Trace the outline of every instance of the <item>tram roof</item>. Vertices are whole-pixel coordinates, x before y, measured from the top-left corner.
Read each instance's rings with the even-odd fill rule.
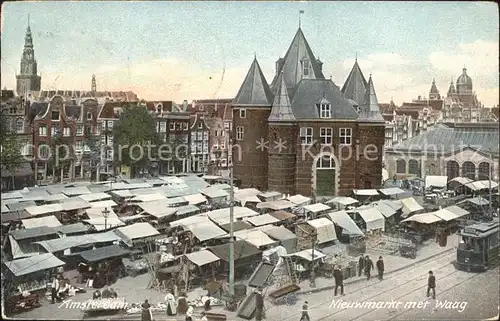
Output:
[[[494,233],[498,233],[499,228],[499,224],[498,220],[493,222],[486,222],[473,224],[469,226],[467,226],[462,230],[460,234],[464,236],[468,236],[475,237],[479,238],[488,236],[489,235]]]

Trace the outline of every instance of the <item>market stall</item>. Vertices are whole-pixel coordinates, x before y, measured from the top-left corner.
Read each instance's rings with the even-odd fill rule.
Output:
[[[185,258],[187,259],[186,264],[188,264],[189,278],[188,282],[190,285],[197,284],[201,284],[208,279],[212,279],[215,280],[215,276],[217,268],[217,263],[221,259],[211,252],[207,250],[202,250],[195,252],[185,254]]]
[[[320,214],[332,209],[329,206],[321,203],[316,203],[314,204],[306,205],[302,207],[305,211],[306,217],[314,219],[320,215]]]
[[[379,230],[380,231],[385,231],[385,219],[383,215],[374,207],[369,206],[362,208],[361,207],[354,210],[361,218],[364,222],[366,232]]]
[[[331,212],[327,214],[327,217],[336,225],[341,228],[341,236],[347,244],[351,242],[351,238],[355,238],[364,236],[364,234],[361,230],[347,213],[346,211],[339,211],[335,212]]]
[[[287,197],[287,200],[293,203],[297,206],[304,206],[310,204],[310,203],[312,199],[308,197],[306,197],[300,194],[296,194],[298,195],[295,195]]]
[[[262,256],[262,252],[258,250],[258,248],[244,240],[236,240],[234,243],[234,254],[235,274],[235,278],[242,278],[246,275],[250,274],[261,260]],[[228,270],[229,260],[229,249],[230,243],[220,245],[211,247],[207,249],[221,259],[221,265],[218,271],[220,275],[221,272],[225,278]]]
[[[319,245],[325,244],[337,240],[337,236],[333,222],[328,219],[323,217],[318,219],[310,220],[306,222],[309,225],[315,230],[316,234],[316,244]]]
[[[346,209],[350,206],[354,206],[359,203],[359,201],[353,198],[349,197],[337,196],[339,197],[334,197],[334,198],[324,203],[328,205],[333,205],[336,209],[341,210]]]
[[[384,199],[398,198],[397,197],[397,196],[405,193],[406,192],[397,187],[393,187],[389,188],[379,189],[380,194],[382,194]]]
[[[14,260],[20,258],[32,255],[36,255],[39,251],[38,247],[32,243],[39,241],[54,239],[58,239],[59,236],[56,230],[52,227],[41,226],[33,228],[25,229],[14,230],[9,233],[10,249],[10,254],[7,249],[7,253],[11,255]]]
[[[275,226],[270,226],[262,229],[262,231],[267,235],[273,239],[279,241],[279,245],[284,247],[288,253],[297,252],[297,236],[293,232],[286,228],[282,226],[277,227]]]
[[[424,211],[424,208],[412,197],[408,197],[410,198],[405,198],[400,200],[402,205],[402,213],[401,217],[405,218],[409,216],[410,215],[416,214],[419,212]]]
[[[241,230],[233,234],[238,239],[244,240],[258,248],[258,249],[263,250],[275,245],[277,245],[278,242],[270,238],[265,233],[257,229],[252,230]]]
[[[131,247],[141,247],[148,244],[147,243],[151,237],[155,237],[161,234],[157,230],[148,223],[135,223],[135,224],[117,228],[115,232],[122,240],[127,246]]]
[[[279,222],[280,222],[280,220],[269,214],[262,214],[255,216],[244,219],[255,227],[262,226],[269,224],[275,224]]]

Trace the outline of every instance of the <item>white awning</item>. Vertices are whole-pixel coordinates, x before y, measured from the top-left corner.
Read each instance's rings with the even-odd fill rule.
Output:
[[[207,220],[208,221],[201,222],[196,224],[185,226],[186,230],[187,229],[201,242],[219,237],[225,236],[227,233],[211,221]]]
[[[50,195],[45,199],[43,200],[46,202],[55,202],[64,200],[68,199],[68,196],[65,195],[61,193],[62,194],[54,194]]]
[[[171,216],[177,211],[177,208],[169,207],[170,203],[168,202],[166,198],[163,198],[165,199],[139,203],[136,205],[141,208],[144,212],[157,218],[161,218]]]
[[[88,219],[98,218],[102,218],[104,217],[104,213],[103,212],[105,208],[90,208],[85,210],[86,215],[90,218]],[[118,217],[114,211],[110,208],[108,208],[109,213],[107,214],[108,216],[108,218],[114,218],[118,219]]]
[[[320,218],[312,220],[308,220],[307,223],[315,229],[317,233],[317,240],[318,244],[321,244],[332,241],[337,240],[335,229],[333,222],[328,219],[323,217],[324,218]]]
[[[129,240],[133,240],[153,236],[161,234],[152,226],[148,223],[135,223],[135,224],[119,228],[115,230],[120,237],[125,236],[125,238]]]
[[[345,197],[339,196],[340,197],[336,197],[326,202],[326,204],[332,204],[336,203],[339,204],[346,206],[358,203],[359,201],[353,198],[349,197]]]
[[[492,180],[491,181],[487,180],[480,180],[478,181],[477,182],[477,183],[481,183],[486,186],[486,188],[490,189],[490,185],[491,185],[491,189],[493,189],[497,187],[498,187],[498,183]]]
[[[88,202],[91,202],[104,200],[108,200],[112,198],[111,195],[108,194],[103,192],[97,192],[99,193],[94,193],[81,195],[78,197]]]
[[[90,219],[85,220],[83,221],[93,226],[97,231],[101,231],[112,228],[120,227],[125,225],[126,224],[122,221],[116,216],[108,217],[107,219],[105,218],[101,215],[101,217],[94,217]]]
[[[210,263],[220,261],[220,259],[216,255],[211,252],[207,250],[200,250],[202,251],[194,252],[185,255],[187,259],[193,263],[198,266],[203,266]]]
[[[481,206],[489,205],[489,201],[484,198],[480,196],[479,196],[477,197],[476,197],[468,199],[466,200],[469,202],[476,205]]]
[[[2,200],[13,199],[22,199],[23,197],[22,193],[19,191],[11,191],[13,192],[1,193],[1,198]]]
[[[120,239],[120,237],[115,234],[114,231],[110,231],[106,232],[72,236],[68,236],[61,238],[35,242],[33,242],[40,245],[46,250],[52,253],[61,251],[75,247],[88,245],[92,244],[112,242]],[[110,226],[108,224],[108,229]]]
[[[201,194],[191,194],[193,195],[189,195],[183,196],[184,199],[192,205],[196,205],[208,202],[205,196]]]
[[[44,226],[51,227],[55,227],[62,226],[62,225],[58,219],[54,216],[48,216],[44,217],[27,219],[21,221],[23,225],[26,229]]]
[[[417,214],[410,217],[402,221],[403,222],[407,222],[412,221],[424,224],[430,224],[438,222],[442,220],[442,219],[431,213],[424,213],[422,214]]]
[[[381,194],[388,196],[402,194],[406,192],[401,189],[396,187],[391,187],[393,188],[389,188],[381,189],[379,190]]]
[[[380,230],[384,231],[385,229],[385,219],[384,217],[379,211],[372,207],[367,207],[369,208],[359,209],[354,210],[359,213],[359,214],[365,222],[366,224],[366,229],[367,231],[376,230]]]
[[[91,191],[86,187],[81,186],[79,187],[72,187],[64,188],[62,191],[62,193],[69,197],[73,196],[77,196],[87,194],[91,194]]]
[[[47,204],[39,206],[34,206],[26,208],[25,207],[25,211],[29,214],[33,216],[45,215],[45,214],[61,212],[64,211],[64,210],[61,204],[57,203],[55,204]]]
[[[206,196],[213,199],[217,198],[221,198],[228,197],[229,195],[229,193],[224,190],[217,185],[213,185],[215,186],[206,187],[199,192]]]
[[[151,193],[153,194],[148,194],[138,195],[130,199],[131,202],[149,202],[159,200],[164,200],[166,199],[165,195],[158,193]]]
[[[257,195],[266,199],[268,198],[281,197],[282,195],[282,193],[273,191],[267,191],[269,192],[264,192]]]
[[[376,209],[385,217],[390,217],[394,215],[397,211],[393,207],[386,203],[382,202],[377,202],[375,203],[369,204]]]
[[[276,211],[278,210],[282,210],[295,207],[296,205],[293,203],[287,200],[275,200],[277,201],[273,201],[265,202],[257,204],[257,208],[260,209],[271,209]]]
[[[378,191],[374,189],[354,189],[353,192],[355,195],[362,196],[374,196],[379,195]]]
[[[308,205],[311,200],[311,198],[303,196],[299,194],[295,195],[294,195],[287,198],[289,201],[297,205]]]
[[[327,214],[330,219],[336,224],[345,230],[351,235],[364,235],[364,234],[361,230],[347,213],[346,211],[339,211],[335,212],[332,212]]]
[[[449,183],[451,183],[455,182],[461,185],[465,185],[474,181],[470,179],[465,177],[457,177],[452,179],[451,179]]]
[[[6,267],[17,277],[25,275],[32,273],[55,268],[64,265],[65,263],[50,253],[46,253],[38,255],[13,261],[5,262]]]
[[[258,248],[264,246],[272,245],[273,244],[277,243],[277,241],[272,240],[269,236],[260,230],[241,230],[234,233],[235,237],[242,239]]]
[[[92,209],[93,208],[102,208],[102,209],[107,207],[109,209],[112,207],[117,206],[118,204],[112,200],[104,200],[106,201],[101,201],[93,202],[89,203]]]
[[[173,227],[179,226],[186,227],[192,225],[198,224],[203,222],[210,221],[206,213],[202,213],[197,215],[196,215],[177,220],[170,223],[170,226]]]
[[[447,176],[439,176],[433,175],[429,175],[425,177],[425,186],[426,188],[433,187],[442,188],[447,186],[448,178]]]
[[[303,207],[305,210],[313,213],[317,213],[323,211],[324,211],[332,209],[327,205],[320,203],[316,203],[314,204],[303,206]]]
[[[259,215],[247,218],[246,221],[248,221],[250,223],[255,226],[262,226],[268,224],[273,224],[281,221],[269,214],[261,214],[263,215]]]
[[[446,207],[445,209],[451,212],[457,216],[460,217],[470,214],[470,212],[459,207],[455,205],[451,205],[453,206]]]
[[[475,191],[479,190],[488,189],[490,188],[490,182],[487,180],[480,180],[482,181],[477,181],[466,184],[465,186]],[[498,185],[499,184],[491,180],[491,187],[492,189],[497,187]]]
[[[446,209],[441,209],[439,210],[431,213],[434,215],[440,218],[445,221],[450,221],[458,218],[459,217],[452,212]]]
[[[308,249],[299,252],[287,254],[288,255],[284,255],[285,257],[294,256],[299,257],[308,261],[311,262],[313,261],[313,251],[312,249]],[[314,252],[314,261],[321,259],[326,257],[326,255],[315,249]]]
[[[211,220],[215,222],[219,225],[222,225],[230,223],[230,218],[229,220],[230,212],[230,208],[221,208],[223,209],[214,210],[206,213]],[[233,209],[234,219],[235,221],[239,219],[255,216],[259,214],[249,208],[243,207],[239,207],[235,206]]]
[[[123,190],[115,190],[111,192],[109,192],[119,197],[124,198],[131,198],[137,195],[129,190],[125,189]]]
[[[403,207],[402,212],[403,210],[403,217],[407,216],[410,214],[424,209],[413,197],[409,197],[409,198],[402,199],[400,200]]]
[[[63,208],[64,211],[71,211],[76,210],[89,208],[91,207],[90,203],[89,203],[78,197],[74,197],[76,198],[70,198],[62,201],[60,204]]]

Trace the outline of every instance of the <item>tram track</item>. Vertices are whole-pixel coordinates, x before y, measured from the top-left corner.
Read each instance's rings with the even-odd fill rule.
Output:
[[[391,281],[398,280],[401,275],[408,275],[415,266],[412,265],[393,274],[389,273],[383,281],[379,281],[376,277],[376,274],[373,278],[373,281],[369,281],[361,286],[352,288],[347,284],[344,289],[349,293],[345,296],[339,296],[338,298],[342,299],[351,298],[367,289],[374,289],[376,292],[379,287],[383,294],[391,291],[408,283],[415,281],[415,277],[403,283],[399,283],[391,288],[386,288],[387,281]],[[439,269],[448,266],[450,266],[456,255],[457,254],[447,252],[432,259],[425,262],[417,268],[427,271],[419,276],[421,278],[426,277],[429,270]],[[332,301],[332,297],[326,293],[329,299],[313,306],[309,307],[310,314],[313,314],[315,310],[320,309],[326,305],[330,305]],[[265,312],[277,309],[289,311],[290,306],[274,306],[266,310]],[[301,312],[298,312],[291,315],[285,316],[280,316],[280,320],[286,320],[301,314]],[[325,317],[316,320],[327,320],[331,315],[335,315],[346,309],[344,309],[336,312]],[[374,296],[380,295],[380,293]]]

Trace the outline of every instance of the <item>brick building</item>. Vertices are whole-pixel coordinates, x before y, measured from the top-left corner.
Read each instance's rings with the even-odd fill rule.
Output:
[[[207,123],[203,114],[195,114],[190,116],[190,142],[191,150],[190,148],[191,164],[191,170],[196,173],[203,173],[207,171],[209,163],[210,157],[210,129]]]
[[[305,195],[324,196],[343,195],[348,193],[354,188],[378,188],[382,180],[382,156],[385,132],[385,122],[380,112],[372,79],[366,80],[356,62],[341,91],[331,79],[325,79],[322,70],[323,63],[315,57],[300,28],[299,28],[285,56],[276,61],[276,73],[270,86],[267,82],[255,57],[237,95],[232,104],[234,145],[233,152],[234,175],[242,181],[242,187],[254,187],[264,190],[273,190],[288,194],[299,193]],[[363,150],[370,145],[375,148]]]

